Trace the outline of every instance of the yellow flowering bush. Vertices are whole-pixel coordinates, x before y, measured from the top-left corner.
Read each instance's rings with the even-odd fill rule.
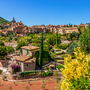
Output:
[[[63,77],[61,81],[60,88],[60,90],[81,90],[83,90],[79,88],[78,84],[76,84],[74,83],[75,88],[74,86],[74,89],[72,89],[72,81],[73,83],[76,79],[76,82],[78,82],[80,78],[81,81],[81,77],[89,77],[89,82],[90,80],[90,75],[88,73],[88,63],[90,60],[90,56],[89,55],[85,55],[85,54],[83,51],[82,53],[80,47],[77,48],[75,48],[74,54],[76,58],[74,59],[73,60],[69,54],[67,58],[66,56],[64,59],[64,68],[61,69],[61,70]],[[85,90],[90,90],[88,89],[82,89]],[[76,87],[75,85],[77,85]]]

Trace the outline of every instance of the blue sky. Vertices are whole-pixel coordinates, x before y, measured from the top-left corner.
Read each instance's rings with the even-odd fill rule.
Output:
[[[13,17],[14,17],[17,22],[20,21],[21,21],[26,25],[30,26],[37,25],[43,25],[41,24],[48,25],[48,24],[55,25],[60,25],[72,23],[71,24],[89,23],[90,21],[90,0],[0,0],[0,16],[10,21],[11,21]]]

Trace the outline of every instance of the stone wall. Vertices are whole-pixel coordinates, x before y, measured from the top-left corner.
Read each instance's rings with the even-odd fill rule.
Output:
[[[9,62],[8,60],[0,60],[0,67],[4,67],[8,66]]]
[[[24,71],[36,70],[35,69],[35,62],[30,62],[32,63],[24,63]]]

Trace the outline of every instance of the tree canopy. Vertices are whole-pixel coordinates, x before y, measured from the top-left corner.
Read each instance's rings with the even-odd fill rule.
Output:
[[[77,48],[79,46],[74,42],[68,47],[67,51],[69,54],[73,54],[74,48]]]
[[[9,46],[0,46],[0,59],[3,59],[5,56],[6,55],[9,53],[9,54],[14,52],[14,51],[13,47]]]
[[[79,38],[80,42],[81,50],[87,52],[85,53],[90,53],[90,25],[86,28],[88,29],[85,29],[83,33],[80,35],[80,40]]]
[[[0,46],[4,46],[4,42],[0,41]]]
[[[26,46],[28,43],[26,41],[19,41],[19,42],[16,48],[18,50],[21,48],[19,47]]]

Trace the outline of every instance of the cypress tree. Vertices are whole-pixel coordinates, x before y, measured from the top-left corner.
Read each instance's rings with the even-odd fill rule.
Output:
[[[41,42],[39,54],[39,62],[40,70],[42,68],[43,60],[43,31],[41,34]]]

